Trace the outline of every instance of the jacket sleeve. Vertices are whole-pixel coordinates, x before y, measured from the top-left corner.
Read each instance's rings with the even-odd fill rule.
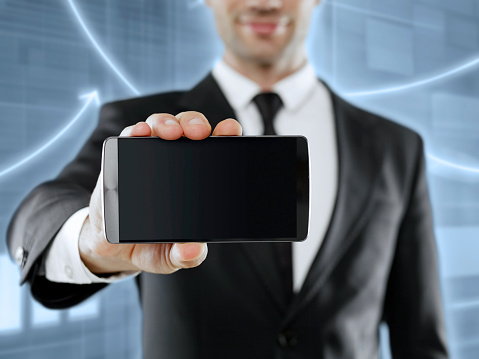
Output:
[[[439,281],[437,255],[429,196],[426,182],[425,163],[422,141],[419,137],[415,170],[410,188],[409,198],[398,236],[397,246],[388,284],[385,307],[385,319],[389,327],[391,351],[393,359],[443,359],[448,357],[440,287]]]
[[[105,284],[80,285],[50,282],[40,271],[46,250],[62,226],[70,216],[80,209],[88,206],[92,192],[96,184],[101,167],[101,156],[103,141],[110,136],[118,135],[125,126],[124,114],[119,103],[111,103],[103,106],[100,112],[100,120],[97,127],[74,160],[67,165],[56,179],[37,186],[23,201],[12,218],[7,231],[7,244],[11,255],[19,265],[21,269],[21,278],[20,285],[29,282],[32,294],[35,299],[48,308],[63,308],[76,305],[107,285]]]

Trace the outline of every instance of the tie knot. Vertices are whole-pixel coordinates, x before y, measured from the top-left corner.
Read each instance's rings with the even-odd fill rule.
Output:
[[[271,92],[265,92],[257,94],[252,101],[256,104],[261,116],[264,123],[264,135],[275,135],[276,133],[274,129],[273,122],[276,115],[279,110],[283,105],[282,101],[280,97],[277,93]]]

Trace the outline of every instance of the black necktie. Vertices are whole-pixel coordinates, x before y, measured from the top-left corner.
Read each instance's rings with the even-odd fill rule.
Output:
[[[278,94],[271,92],[258,93],[253,99],[254,104],[255,103],[260,113],[263,120],[264,126],[264,135],[276,135],[273,124],[274,119],[277,113],[282,106],[282,101]]]
[[[282,106],[282,101],[278,94],[270,92],[257,94],[253,99],[253,101],[256,105],[262,117],[264,125],[264,135],[276,135],[273,124],[275,116]],[[292,256],[292,246],[290,242],[276,242],[274,245],[282,279],[288,304],[292,301],[293,295],[293,279]]]

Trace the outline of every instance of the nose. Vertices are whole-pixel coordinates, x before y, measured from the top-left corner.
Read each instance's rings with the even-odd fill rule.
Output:
[[[281,8],[283,4],[283,0],[246,0],[246,5],[251,9],[253,9],[257,11],[266,11],[277,10]]]

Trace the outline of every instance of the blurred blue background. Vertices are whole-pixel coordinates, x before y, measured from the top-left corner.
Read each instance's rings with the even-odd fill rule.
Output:
[[[200,0],[108,0],[0,0],[0,358],[141,358],[141,311],[135,286],[131,278],[110,286],[81,305],[65,311],[48,310],[33,302],[27,286],[19,287],[19,271],[9,257],[4,238],[9,220],[22,198],[36,185],[57,175],[62,167],[71,160],[96,125],[100,102],[167,90],[189,88],[205,75],[222,54],[222,46],[215,32],[212,14]],[[433,203],[449,344],[454,359],[477,359],[479,355],[479,161],[478,155],[479,142],[479,0],[326,0],[314,14],[307,49],[318,74],[349,101],[411,127],[421,133],[426,142],[430,191]],[[387,346],[382,345],[381,358],[389,358]]]

